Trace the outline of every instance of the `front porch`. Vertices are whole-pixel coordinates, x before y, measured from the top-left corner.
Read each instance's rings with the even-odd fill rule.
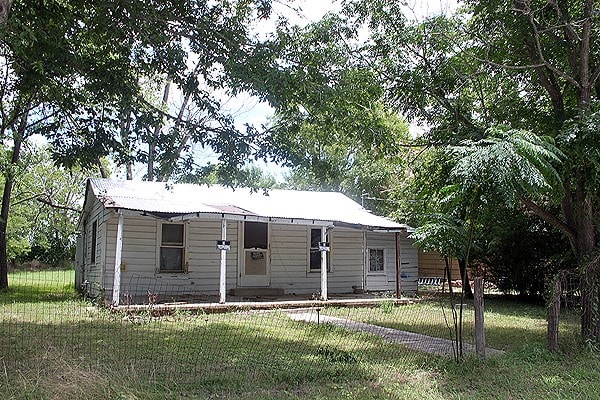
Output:
[[[173,298],[163,301],[159,298],[150,299],[144,304],[136,303],[113,306],[112,310],[136,312],[151,309],[159,313],[168,313],[175,310],[214,313],[233,312],[239,310],[259,310],[316,308],[329,307],[376,307],[384,303],[403,304],[411,304],[419,300],[413,297],[393,297],[393,294],[381,292],[371,292],[356,294],[336,294],[327,300],[323,300],[306,295],[270,295],[238,296],[230,295],[226,303],[219,303],[219,296],[212,296],[208,295]]]

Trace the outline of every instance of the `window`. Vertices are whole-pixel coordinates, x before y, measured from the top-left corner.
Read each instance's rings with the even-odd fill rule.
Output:
[[[268,247],[268,224],[259,222],[244,222],[244,249],[250,249],[254,248],[267,249]]]
[[[96,220],[92,223],[91,230],[91,249],[90,260],[91,264],[92,264],[96,263],[97,239],[97,220]]]
[[[368,271],[371,273],[384,273],[385,269],[385,258],[384,249],[376,249],[370,248],[368,254],[369,258]]]
[[[309,262],[309,271],[321,271],[321,252],[319,249],[319,243],[321,240],[321,228],[310,228],[310,239]],[[327,259],[328,271],[331,271],[330,256],[330,252],[327,252]],[[326,235],[326,241],[330,240],[329,239],[329,234]]]
[[[185,233],[184,224],[168,223],[163,223],[161,226],[161,235],[159,261],[159,272],[185,272]]]

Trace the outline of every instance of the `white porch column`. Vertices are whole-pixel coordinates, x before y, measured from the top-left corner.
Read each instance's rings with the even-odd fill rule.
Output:
[[[227,252],[223,247],[220,252],[220,269],[219,292],[219,303],[226,303],[226,260]],[[224,219],[222,219],[221,224],[221,240],[224,241],[226,240],[227,232],[227,221]]]
[[[321,299],[324,301],[328,300],[328,294],[327,271],[328,267],[327,262],[327,251],[323,249],[321,252]],[[321,230],[321,242],[326,242],[326,227],[322,225]]]
[[[112,301],[113,305],[118,306],[120,302],[121,269],[122,257],[122,249],[123,229],[124,219],[122,210],[118,210],[118,221],[116,242],[115,259],[114,271],[113,290],[113,299]]]

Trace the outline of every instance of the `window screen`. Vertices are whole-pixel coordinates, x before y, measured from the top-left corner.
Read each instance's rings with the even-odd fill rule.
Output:
[[[248,249],[255,248],[268,249],[268,224],[259,222],[244,222],[244,248]]]

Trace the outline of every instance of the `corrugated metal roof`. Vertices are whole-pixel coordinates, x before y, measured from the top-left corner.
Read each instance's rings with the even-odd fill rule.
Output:
[[[269,218],[298,219],[328,221],[377,229],[401,230],[411,228],[406,225],[396,223],[386,218],[374,215],[357,203],[341,193],[283,190],[253,191],[239,188],[235,189],[214,185],[171,184],[162,182],[129,181],[91,178],[89,182],[94,194],[108,207],[157,213],[185,215],[190,214],[223,214],[243,216],[250,215]]]

